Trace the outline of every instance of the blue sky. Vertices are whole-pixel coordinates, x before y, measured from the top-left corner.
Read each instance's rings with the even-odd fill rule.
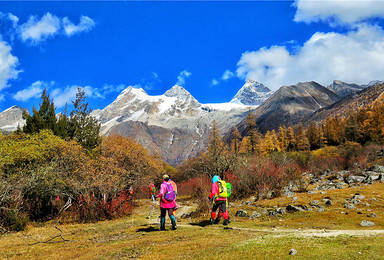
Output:
[[[144,88],[149,95],[160,95],[176,84],[182,85],[201,103],[229,102],[249,77],[275,90],[281,86],[312,80],[328,86],[336,79],[352,83],[365,84],[371,80],[384,80],[384,1],[296,1],[218,2],[214,1],[187,2],[183,1],[159,2],[120,1],[114,2],[0,2],[0,112],[15,104],[29,109],[39,105],[42,90],[45,86],[60,112],[66,102],[70,104],[74,99],[77,86],[85,88],[87,100],[93,109],[102,109],[114,100],[121,91],[130,85]]]

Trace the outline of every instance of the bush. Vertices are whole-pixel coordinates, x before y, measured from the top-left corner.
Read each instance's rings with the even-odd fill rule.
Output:
[[[28,218],[26,214],[15,209],[1,209],[0,212],[0,227],[1,227],[6,231],[21,231],[25,230],[26,227],[28,222]]]
[[[205,198],[209,196],[211,189],[212,183],[209,177],[204,175],[200,175],[199,177],[192,178],[185,182],[178,184],[178,195],[181,196],[191,196],[194,198],[200,199],[201,198]]]

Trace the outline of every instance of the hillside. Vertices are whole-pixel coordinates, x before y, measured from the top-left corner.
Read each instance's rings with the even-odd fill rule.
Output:
[[[116,134],[132,137],[152,152],[157,154],[164,160],[173,165],[179,164],[187,159],[195,156],[203,151],[207,145],[210,126],[214,120],[219,124],[221,132],[225,133],[245,117],[250,107],[255,107],[256,102],[260,102],[267,97],[257,95],[258,91],[268,92],[267,88],[259,89],[257,84],[250,84],[246,83],[239,92],[235,102],[231,102],[219,104],[201,104],[184,88],[176,85],[167,91],[163,95],[155,96],[148,95],[144,90],[131,87],[124,90],[112,103],[102,110],[96,110],[91,114],[101,122],[101,134],[106,136]],[[255,93],[258,97],[253,100],[248,97],[255,97]]]
[[[312,81],[289,86],[283,86],[262,104],[253,111],[256,117],[256,124],[258,129],[262,134],[269,130],[278,129],[280,125],[290,126],[299,123],[308,118],[311,114],[320,109],[328,106],[339,100],[339,96],[327,88],[317,83]],[[244,131],[245,127],[245,119],[239,124],[238,128]]]
[[[370,105],[379,100],[383,100],[384,96],[384,83],[378,83],[366,88],[361,91],[351,95],[345,97],[339,101],[327,107],[321,109],[315,112],[311,117],[307,119],[307,124],[311,121],[316,122],[322,121],[328,117],[337,117],[345,114],[349,111],[356,111],[360,108],[365,108]]]

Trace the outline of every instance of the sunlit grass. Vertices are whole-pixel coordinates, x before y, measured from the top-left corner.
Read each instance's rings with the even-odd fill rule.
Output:
[[[154,223],[156,219],[149,220],[145,218],[151,208],[148,200],[137,201],[138,207],[132,216],[115,220],[86,224],[60,224],[55,222],[39,223],[29,225],[27,230],[23,232],[4,234],[0,236],[0,259],[117,259],[121,258],[160,259],[178,258],[207,259],[223,258],[230,259],[287,259],[291,248],[297,249],[298,253],[294,258],[305,259],[384,259],[384,235],[360,236],[345,235],[333,237],[320,237],[313,235],[306,237],[300,235],[300,230],[315,229],[363,230],[374,229],[384,229],[383,211],[384,183],[378,183],[373,185],[329,191],[325,194],[315,194],[297,193],[298,200],[294,203],[307,205],[312,200],[320,200],[326,196],[331,197],[334,204],[329,207],[324,207],[326,212],[302,212],[290,213],[273,217],[265,216],[252,220],[245,218],[236,217],[237,223],[232,216],[232,222],[227,230],[221,224],[203,227],[199,226],[206,217],[201,217],[197,219],[182,219],[177,231],[157,231],[158,226]],[[245,209],[251,214],[253,210],[258,211],[264,208],[284,207],[292,202],[292,198],[281,197],[271,200],[260,201],[244,206],[236,207],[240,202],[234,202],[230,210],[234,213],[239,209]],[[363,203],[357,205],[357,209],[347,210],[342,206],[346,198],[350,198],[355,192],[365,196]],[[60,237],[48,243],[41,243],[61,233],[53,226],[58,226],[63,232],[63,237],[71,241],[63,241]],[[367,218],[377,224],[373,227],[360,227],[360,221]],[[376,212],[378,218],[369,218],[365,215],[371,212]]]

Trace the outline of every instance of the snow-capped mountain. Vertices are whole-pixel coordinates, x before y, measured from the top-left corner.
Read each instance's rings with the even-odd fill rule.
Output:
[[[224,117],[231,117],[226,119],[222,128],[227,129],[228,125],[233,123],[232,117],[236,118],[237,115],[249,110],[250,105],[246,105],[233,103],[209,104],[200,104],[187,90],[180,86],[176,85],[162,95],[154,96],[148,95],[144,90],[130,87],[121,92],[115,101],[102,110],[96,110],[91,114],[100,120],[102,124],[102,133],[107,134],[110,128],[122,122],[131,121],[136,121],[151,125],[171,129],[176,128],[200,132],[197,130],[201,124],[208,125],[214,120],[219,121]]]
[[[239,90],[235,96],[230,102],[231,103],[247,105],[253,105],[251,106],[259,105],[262,103],[271,96],[273,92],[268,88],[262,84],[251,79],[248,79],[241,89]]]
[[[149,95],[142,89],[130,87],[121,92],[115,101],[102,110],[95,110],[92,114],[102,123],[101,132],[103,135],[118,134],[134,138],[147,148],[162,155],[164,159],[171,163],[175,164],[199,153],[205,148],[208,140],[208,134],[212,121],[216,121],[220,127],[221,133],[225,133],[244,118],[250,108],[255,108],[257,104],[247,105],[232,102],[216,104],[201,104],[185,89],[181,86],[175,85],[162,95],[154,96]]]
[[[22,117],[22,114],[25,109],[18,106],[13,106],[9,108],[0,113],[0,130],[4,132],[11,132],[16,130],[18,126],[22,127],[25,123],[25,121]]]

